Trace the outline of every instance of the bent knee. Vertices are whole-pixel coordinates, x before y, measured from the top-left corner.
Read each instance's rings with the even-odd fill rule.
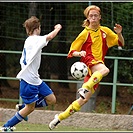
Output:
[[[109,75],[107,74],[111,71],[107,68],[104,68],[102,71],[103,76]]]
[[[110,71],[107,67],[105,71],[106,75],[110,72]]]
[[[107,67],[106,69],[106,73],[109,73],[110,71]]]
[[[46,101],[48,105],[52,105],[56,103],[56,98],[53,94],[52,96],[46,98]]]
[[[56,102],[56,98],[54,98],[48,103],[51,105],[55,104]]]

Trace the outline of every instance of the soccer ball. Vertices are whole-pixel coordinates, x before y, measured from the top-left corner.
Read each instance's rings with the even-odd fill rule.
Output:
[[[88,73],[88,68],[86,64],[82,62],[74,62],[76,63],[72,64],[70,71],[72,76],[76,79],[79,80],[83,80],[84,78]]]

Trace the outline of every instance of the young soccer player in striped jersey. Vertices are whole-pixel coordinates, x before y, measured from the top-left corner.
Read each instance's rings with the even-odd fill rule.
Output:
[[[21,67],[21,71],[18,73],[17,78],[20,79],[20,95],[24,103],[21,108],[21,110],[17,111],[15,115],[4,124],[1,129],[3,131],[13,131],[13,127],[24,119],[26,119],[27,116],[34,111],[35,107],[44,107],[48,105],[54,104],[56,102],[56,98],[53,92],[49,86],[43,81],[40,79],[38,71],[39,67],[40,67],[41,57],[42,48],[48,45],[48,42],[54,38],[58,33],[61,29],[63,27],[59,24],[58,24],[54,26],[54,30],[50,32],[50,33],[43,36],[40,36],[41,29],[40,20],[35,16],[31,16],[30,18],[25,21],[23,26],[27,29],[26,30],[28,36],[26,40],[25,41],[23,50],[22,55],[20,61]]]
[[[68,58],[77,57],[81,57],[80,61],[85,63],[88,67],[89,71],[89,74],[85,77],[84,82],[81,89],[80,87],[78,91],[78,92],[80,96],[77,100],[73,101],[65,111],[59,114],[55,115],[55,118],[49,123],[49,127],[51,130],[55,128],[61,121],[67,118],[73,114],[75,112],[79,111],[84,104],[88,101],[97,88],[99,83],[102,79],[104,77],[109,73],[109,69],[105,66],[104,62],[104,58],[106,54],[108,49],[116,45],[120,46],[124,46],[124,39],[122,33],[122,26],[119,24],[115,24],[114,31],[113,31],[107,27],[103,26],[100,25],[101,16],[101,12],[99,7],[94,5],[90,5],[84,10],[84,14],[86,18],[83,22],[83,25],[84,29],[72,43],[68,54]]]

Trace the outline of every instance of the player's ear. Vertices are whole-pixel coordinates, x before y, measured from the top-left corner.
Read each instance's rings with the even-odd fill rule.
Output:
[[[99,17],[100,21],[101,19],[101,14]]]

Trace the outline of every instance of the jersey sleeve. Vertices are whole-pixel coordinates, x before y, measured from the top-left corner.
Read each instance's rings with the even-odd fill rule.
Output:
[[[87,38],[87,34],[88,36],[87,32],[88,33],[86,29],[84,29],[72,43],[70,49],[68,53],[68,58],[71,58],[73,53],[73,52],[78,51],[79,52],[81,50],[82,46],[86,40]]]
[[[110,29],[106,27],[105,29],[104,27],[104,30],[107,36],[106,39],[108,47],[111,47],[116,45],[120,45],[121,46],[122,45],[118,38],[118,35]]]
[[[48,35],[43,35],[45,36],[38,36],[38,39],[37,46],[40,50],[41,49],[46,46],[47,46],[48,42],[47,40],[46,42],[46,36]]]

